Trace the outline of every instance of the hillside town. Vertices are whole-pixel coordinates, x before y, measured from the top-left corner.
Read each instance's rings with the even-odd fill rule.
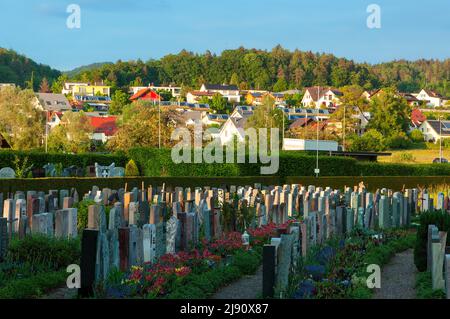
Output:
[[[283,116],[283,125],[284,148],[292,150],[311,150],[315,147],[306,147],[302,140],[315,139],[334,141],[339,142],[328,144],[332,151],[345,150],[345,134],[362,137],[367,131],[373,116],[370,109],[371,102],[380,97],[386,89],[369,90],[355,89],[360,95],[352,106],[350,96],[355,94],[354,90],[343,91],[338,88],[318,86],[275,92],[264,90],[241,90],[237,85],[204,83],[196,90],[184,92],[181,86],[158,86],[151,84],[147,86],[130,86],[128,92],[116,92],[112,95],[112,88],[102,82],[95,83],[79,82],[64,82],[61,92],[52,92],[41,85],[42,92],[36,92],[32,104],[38,110],[46,114],[45,132],[47,138],[57,127],[67,125],[66,112],[82,114],[88,119],[87,123],[91,129],[89,137],[95,145],[106,145],[109,141],[114,139],[121,125],[121,112],[114,111],[114,107],[138,104],[150,109],[160,110],[170,110],[178,115],[177,127],[191,127],[198,125],[205,127],[216,127],[219,131],[215,137],[224,145],[237,138],[238,142],[243,142],[247,120],[254,115],[255,111],[266,103],[273,110],[279,110]],[[450,112],[450,100],[433,90],[423,89],[417,93],[394,92],[395,96],[408,105],[408,133],[419,130],[424,142],[435,143],[450,136],[450,121],[424,116],[430,112]],[[0,89],[14,89],[16,84],[2,83]],[[364,149],[368,151],[376,151],[380,149]],[[3,147],[8,147],[8,143],[3,143]]]

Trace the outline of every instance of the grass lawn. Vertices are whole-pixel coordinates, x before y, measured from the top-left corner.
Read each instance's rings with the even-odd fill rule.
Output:
[[[391,163],[414,164],[428,164],[432,163],[433,159],[438,158],[439,156],[439,147],[436,149],[419,149],[405,150],[387,151],[393,154],[390,156],[382,156],[378,157],[378,162]],[[450,150],[443,149],[443,157],[450,160]],[[404,154],[411,154],[412,158],[408,155],[405,156]]]

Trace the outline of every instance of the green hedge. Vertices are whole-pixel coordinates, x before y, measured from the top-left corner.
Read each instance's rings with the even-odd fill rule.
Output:
[[[250,164],[247,159],[245,164],[234,163],[230,164],[226,163],[215,163],[211,164],[205,163],[189,163],[175,164],[171,158],[171,150],[167,149],[162,149],[134,148],[128,151],[128,157],[134,159],[138,166],[141,174],[147,176],[256,176],[261,175],[260,170],[261,166],[269,166],[266,164],[257,163]],[[395,164],[371,162],[364,162],[348,157],[325,156],[325,152],[319,158],[320,176],[450,176],[450,165],[434,164],[418,164],[414,165],[406,164]],[[281,151],[279,158],[279,170],[275,175],[280,177],[297,176],[315,176],[314,169],[316,166],[316,157],[307,153],[292,151]]]
[[[428,225],[434,225],[438,227],[439,231],[445,231],[450,232],[450,216],[447,212],[441,211],[436,211],[432,212],[424,212],[419,215],[419,222],[420,226],[418,228],[414,250],[414,261],[417,268],[421,273],[427,270],[427,252],[428,230]],[[450,235],[447,238],[447,245],[450,245]]]
[[[7,167],[15,169],[14,165],[14,161],[17,156],[22,162],[27,156],[29,165],[33,164],[33,168],[40,168],[49,163],[57,164],[58,163],[62,163],[63,167],[68,167],[74,165],[78,167],[84,167],[95,164],[96,162],[102,165],[109,165],[114,162],[118,166],[125,167],[128,158],[122,154],[94,154],[96,153],[74,154],[51,153],[35,152],[2,150],[0,153],[0,168]]]

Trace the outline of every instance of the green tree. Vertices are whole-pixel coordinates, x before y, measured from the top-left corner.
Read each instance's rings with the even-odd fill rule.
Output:
[[[361,136],[354,135],[349,137],[349,144],[348,151],[382,151],[386,149],[385,141],[384,140],[383,135],[379,132],[373,129],[369,130]]]
[[[238,74],[237,73],[233,73],[230,80],[230,84],[233,85],[239,86],[240,83]]]
[[[122,114],[124,106],[128,104],[129,104],[129,99],[127,94],[121,90],[116,90],[112,98],[112,100],[109,109],[109,113],[113,115],[117,115]]]
[[[273,87],[273,91],[276,92],[280,92],[284,91],[288,89],[288,85],[287,81],[283,78],[279,78]]]
[[[64,83],[68,81],[68,79],[67,75],[64,74],[60,76],[55,80],[54,80],[51,87],[51,91],[54,93],[61,93],[63,89],[64,85]]]
[[[404,99],[400,97],[391,89],[383,89],[377,96],[372,99],[370,109],[372,116],[368,126],[369,129],[375,129],[385,137],[388,137],[399,132],[407,132],[409,128],[409,115],[411,111],[410,107]]]
[[[49,83],[48,82],[46,78],[44,77],[41,82],[40,87],[40,88],[39,92],[42,93],[49,93],[50,91]]]
[[[69,153],[82,153],[90,150],[91,142],[91,136],[93,132],[89,117],[84,114],[84,112],[74,112],[66,111],[62,117],[60,125],[52,129],[48,138],[48,144],[49,150],[56,151],[63,151]]]
[[[424,142],[424,136],[422,132],[418,129],[414,129],[410,134],[410,137],[412,141],[417,143]]]
[[[210,108],[214,111],[218,113],[221,113],[225,111],[227,107],[227,99],[223,97],[220,93],[215,93],[212,98],[212,100],[210,104]]]
[[[21,90],[18,88],[11,88],[7,87],[0,90],[0,131],[9,144],[16,150],[25,150],[41,147],[45,130],[45,113],[37,109],[32,103],[36,98],[32,90]]]

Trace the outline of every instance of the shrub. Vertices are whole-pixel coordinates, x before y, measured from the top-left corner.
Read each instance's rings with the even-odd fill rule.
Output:
[[[445,299],[445,294],[443,290],[433,290],[432,287],[432,277],[431,272],[419,272],[416,276],[416,282],[415,286],[416,292],[416,297],[419,299]]]
[[[59,286],[63,284],[67,278],[67,274],[64,269],[63,271],[53,272],[47,272],[38,274],[29,278],[17,279],[9,282],[4,286],[0,288],[0,299],[18,299],[33,298],[41,296],[46,292]]]
[[[78,239],[70,239],[72,240],[60,239],[37,234],[32,236],[26,236],[23,240],[13,239],[9,245],[7,258],[12,262],[28,263],[33,264],[47,265],[49,270],[59,270],[65,268],[69,265],[79,262],[80,254],[80,243]]]
[[[415,162],[415,156],[414,158],[413,154],[405,152],[401,152],[403,153],[399,153],[397,156],[399,162]]]
[[[441,231],[450,231],[450,216],[447,212],[441,211],[434,211],[432,212],[425,212],[420,214],[419,219],[419,225],[417,232],[415,245],[414,250],[414,261],[417,268],[420,272],[427,271],[427,252],[428,230],[428,225],[435,225]],[[450,235],[447,238],[447,246],[450,242]]]
[[[88,222],[88,207],[91,205],[96,205],[95,201],[86,199],[81,201],[77,204],[78,213],[77,211],[77,225],[78,231],[80,234],[83,229],[87,228]]]
[[[424,142],[424,136],[422,132],[420,130],[416,129],[410,133],[410,137],[412,141],[417,143]]]
[[[395,133],[387,138],[385,140],[386,145],[391,149],[405,149],[411,146],[411,142],[408,138],[404,132],[397,132],[399,133]]]
[[[125,176],[139,176],[139,170],[134,160],[132,159],[130,159],[125,168]]]

